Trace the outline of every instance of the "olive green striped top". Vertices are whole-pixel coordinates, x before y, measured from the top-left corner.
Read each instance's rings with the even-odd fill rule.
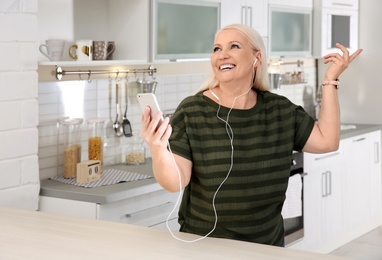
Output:
[[[212,203],[213,197],[219,186],[228,174],[233,158],[233,165],[228,178],[221,187],[216,196],[215,203],[218,218],[216,228],[210,236],[227,238],[280,246],[284,238],[284,230],[281,212],[290,173],[292,150],[302,150],[313,128],[314,121],[301,107],[294,104],[285,97],[269,92],[257,92],[258,96],[257,103],[253,108],[246,110],[233,109],[230,114],[228,123],[232,129],[233,147],[227,133],[226,124],[217,118],[218,105],[200,92],[183,100],[170,120],[173,130],[170,140],[170,145],[172,152],[193,161],[192,177],[189,185],[185,188],[179,214],[180,230],[204,236],[213,229],[215,218]],[[229,108],[221,107],[218,116],[226,120]]]

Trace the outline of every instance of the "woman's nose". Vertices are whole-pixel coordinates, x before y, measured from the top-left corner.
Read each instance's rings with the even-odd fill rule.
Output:
[[[224,59],[228,57],[229,57],[229,53],[228,50],[222,50],[219,55],[219,59]]]

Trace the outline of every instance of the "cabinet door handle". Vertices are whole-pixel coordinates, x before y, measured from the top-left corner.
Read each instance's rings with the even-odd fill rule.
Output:
[[[343,3],[338,3],[334,2],[331,4],[334,5],[340,6],[351,7],[355,5],[351,4]]]
[[[319,157],[317,157],[313,160],[317,160],[316,161],[325,159],[336,156],[340,154],[339,152],[334,152],[336,153],[333,153]]]
[[[366,140],[366,138],[364,137],[362,138],[361,138],[353,140],[353,142],[358,142]]]
[[[374,142],[374,163],[379,163],[379,142]]]
[[[322,172],[321,175],[322,175],[321,178],[321,184],[322,196],[323,198],[327,197],[327,188],[326,181],[327,177],[326,179],[326,173],[328,172]]]
[[[246,24],[246,19],[247,21],[246,14],[246,6],[242,6],[241,9],[241,24]]]
[[[252,27],[252,8],[250,5],[248,8],[247,6],[249,13],[249,26]]]
[[[136,216],[139,215],[144,214],[150,211],[168,207],[173,205],[175,203],[171,202],[166,202],[166,203],[149,208],[134,212],[125,214],[125,215],[127,218],[131,218]]]
[[[327,179],[328,187],[327,191],[327,195],[331,195],[332,193],[332,173],[331,171],[327,171],[328,175]]]

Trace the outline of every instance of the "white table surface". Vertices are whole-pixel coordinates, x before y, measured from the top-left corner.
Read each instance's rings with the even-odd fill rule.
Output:
[[[0,259],[47,259],[51,260],[64,259],[90,259],[94,260],[99,259],[207,259],[257,259],[261,260],[276,259],[310,260],[323,259],[327,260],[342,259],[338,257],[305,252],[296,250],[256,244],[225,239],[208,238],[192,243],[186,243],[174,239],[168,231],[119,223],[57,215],[43,212],[14,209],[0,208]],[[199,237],[183,233],[175,233],[180,237],[187,240],[192,240]]]

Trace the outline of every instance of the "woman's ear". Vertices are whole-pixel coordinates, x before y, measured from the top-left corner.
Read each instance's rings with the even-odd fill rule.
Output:
[[[262,61],[262,56],[260,51],[258,51],[255,53],[255,57],[258,61],[258,63],[259,61],[261,65]]]

